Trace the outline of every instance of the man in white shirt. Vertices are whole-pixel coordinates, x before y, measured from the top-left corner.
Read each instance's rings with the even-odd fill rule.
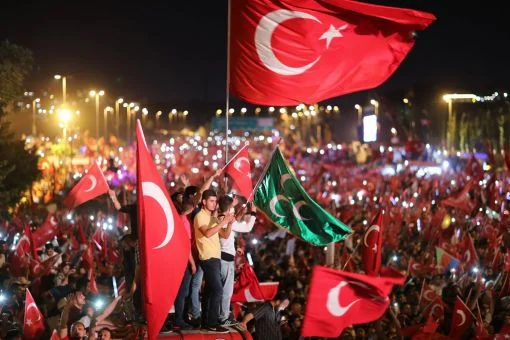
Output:
[[[223,287],[223,291],[220,315],[220,321],[223,326],[227,326],[237,323],[233,320],[229,319],[230,313],[230,302],[233,292],[234,283],[235,265],[234,259],[236,254],[235,241],[235,233],[247,233],[252,230],[256,220],[256,209],[254,205],[251,205],[250,212],[246,215],[246,208],[243,208],[241,219],[233,221],[231,228],[224,227],[220,232],[221,256],[221,279]],[[218,206],[219,217],[229,212],[234,214],[234,199],[228,195],[224,195],[219,200],[219,208]],[[250,216],[247,219],[245,215]]]

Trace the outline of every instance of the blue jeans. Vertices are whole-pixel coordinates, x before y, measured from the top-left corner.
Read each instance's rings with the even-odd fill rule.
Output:
[[[223,288],[222,301],[221,306],[220,319],[220,323],[228,319],[230,315],[230,302],[233,292],[234,283],[235,265],[235,261],[229,261],[221,260],[221,280]]]
[[[187,265],[176,299],[174,304],[175,310],[175,319],[176,323],[183,324],[185,323],[184,314],[185,300],[188,294],[190,285],[191,275],[191,271]]]
[[[205,285],[202,301],[202,320],[203,326],[216,326],[219,322],[219,316],[223,289],[221,281],[221,263],[219,258],[212,258],[204,261],[200,260],[200,264],[204,273]]]
[[[192,319],[196,319],[200,318],[201,314],[201,310],[200,299],[199,295],[203,277],[203,271],[198,261],[197,260],[196,271],[192,276],[191,281],[191,290],[190,294],[191,300],[191,309]]]

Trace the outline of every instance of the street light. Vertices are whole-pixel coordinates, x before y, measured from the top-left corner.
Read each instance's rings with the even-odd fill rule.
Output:
[[[143,108],[142,111],[142,122],[145,122],[146,120],[147,115],[148,117],[148,113],[149,113],[147,108]]]
[[[409,99],[407,98],[403,98],[403,102],[404,104],[408,104],[409,103]]]
[[[38,103],[40,102],[40,98],[35,98],[32,102],[32,108],[33,112],[32,119],[32,135],[35,139],[37,133],[36,124],[36,103]]]
[[[123,106],[124,107],[126,108],[127,122],[126,127],[126,138],[128,145],[130,142],[130,134],[131,116],[131,108],[132,108],[136,105],[132,102],[130,103],[124,103]]]
[[[446,130],[446,142],[448,150],[452,148],[453,146],[456,130],[456,123],[453,111],[453,103],[455,100],[460,101],[468,101],[475,102],[480,100],[480,97],[474,94],[445,94],[442,98],[448,105],[447,129]]]
[[[357,110],[358,118],[358,124],[361,124],[362,112],[362,108],[359,104],[355,104],[355,109]]]
[[[377,116],[379,112],[379,102],[377,100],[373,99],[371,99],[370,102],[370,104],[374,106],[374,111]]]
[[[67,125],[68,123],[71,119],[72,115],[70,111],[66,109],[63,108],[59,110],[58,115],[59,121],[62,123],[63,127],[63,135],[64,145],[67,138]]]
[[[115,102],[115,110],[116,128],[116,134],[118,138],[119,136],[119,128],[120,124],[119,119],[120,115],[119,110],[120,112],[119,104],[121,104],[125,101],[124,100],[123,98],[118,98]]]
[[[104,134],[106,140],[107,134],[107,118],[108,112],[112,112],[114,111],[112,107],[108,106],[106,107],[105,107],[103,112],[104,124]]]
[[[162,111],[160,110],[161,111],[157,111],[156,114],[156,129],[160,128],[159,127],[159,121],[161,114],[162,116]]]
[[[63,76],[59,74],[55,74],[57,75],[54,75],[54,79],[58,80],[62,80],[62,104],[64,105],[66,102],[66,76]]]
[[[105,92],[102,90],[98,91],[94,90],[91,90],[89,93],[90,97],[95,97],[96,118],[96,138],[99,138],[99,98],[100,96],[104,96]]]

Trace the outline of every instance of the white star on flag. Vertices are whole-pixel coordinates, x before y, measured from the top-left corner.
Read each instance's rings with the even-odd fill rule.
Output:
[[[331,42],[334,38],[343,37],[343,34],[339,31],[346,29],[348,25],[346,24],[336,29],[333,24],[331,24],[328,30],[324,33],[323,33],[319,39],[320,40],[326,39],[326,48],[329,48],[329,46]]]

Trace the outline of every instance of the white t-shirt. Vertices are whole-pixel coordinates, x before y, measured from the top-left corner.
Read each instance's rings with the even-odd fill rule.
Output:
[[[256,216],[250,216],[248,222],[242,221],[234,221],[232,225],[232,231],[227,239],[220,238],[221,251],[229,254],[234,256],[236,252],[235,245],[235,233],[247,233],[252,230],[256,220]]]

